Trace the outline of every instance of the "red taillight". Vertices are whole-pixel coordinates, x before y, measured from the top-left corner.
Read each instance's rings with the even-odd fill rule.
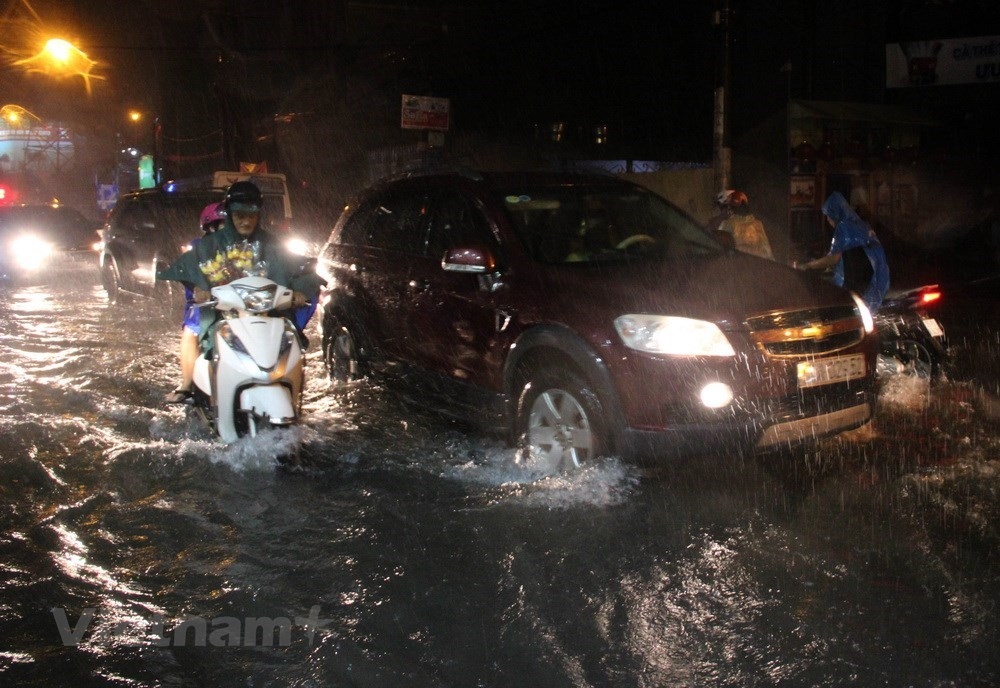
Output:
[[[920,305],[929,305],[938,301],[942,295],[941,291],[936,289],[926,290],[921,293],[920,300]]]

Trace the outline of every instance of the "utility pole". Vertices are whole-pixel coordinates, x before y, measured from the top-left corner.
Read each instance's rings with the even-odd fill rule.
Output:
[[[158,186],[163,182],[163,161],[162,138],[162,125],[159,115],[154,115],[153,128],[153,163],[154,167],[153,172],[155,185]]]
[[[722,7],[713,13],[713,24],[717,29],[719,37],[719,50],[714,102],[713,153],[716,191],[720,192],[728,188],[730,183],[731,152],[729,145],[729,95],[731,75],[730,29],[731,17],[730,0],[722,0]]]

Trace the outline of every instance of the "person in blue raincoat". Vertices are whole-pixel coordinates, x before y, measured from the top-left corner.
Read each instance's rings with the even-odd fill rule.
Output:
[[[834,230],[830,248],[827,256],[799,264],[793,264],[796,268],[823,270],[832,267],[835,283],[859,294],[861,298],[872,313],[878,310],[889,288],[890,274],[885,252],[874,231],[850,206],[849,201],[839,192],[833,191],[823,204],[822,211]]]
[[[237,181],[227,191],[223,202],[227,218],[220,229],[201,238],[199,242],[167,268],[157,274],[157,279],[177,281],[192,289],[195,302],[209,301],[211,287],[221,285],[248,274],[261,274],[276,282],[293,290],[294,321],[301,332],[316,308],[319,289],[323,281],[313,270],[303,270],[300,257],[290,253],[259,225],[264,198],[258,187],[249,181]],[[202,351],[210,349],[212,326],[217,316],[213,308],[201,308],[199,342]]]

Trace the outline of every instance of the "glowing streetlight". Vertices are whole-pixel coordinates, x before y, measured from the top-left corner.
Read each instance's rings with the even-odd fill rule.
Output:
[[[86,53],[70,42],[59,38],[52,38],[47,41],[41,51],[30,57],[19,60],[13,64],[23,66],[29,71],[36,71],[55,76],[80,76],[83,80],[88,93],[90,93],[90,80],[103,78],[92,73],[98,63],[90,59]]]
[[[4,120],[13,128],[21,128],[24,123],[30,126],[30,120],[41,121],[39,117],[22,106],[14,104],[7,104],[0,107],[0,119]]]

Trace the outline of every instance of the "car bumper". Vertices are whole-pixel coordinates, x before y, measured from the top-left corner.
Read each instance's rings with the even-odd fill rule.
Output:
[[[859,427],[872,419],[877,395],[874,389],[858,389],[839,398],[838,403],[826,403],[818,413],[807,413],[802,404],[788,404],[784,410],[778,409],[742,418],[678,424],[664,429],[649,430],[628,427],[622,430],[617,441],[617,453],[627,460],[662,461],[693,455],[752,450],[762,452],[775,451],[810,444],[824,437]]]

